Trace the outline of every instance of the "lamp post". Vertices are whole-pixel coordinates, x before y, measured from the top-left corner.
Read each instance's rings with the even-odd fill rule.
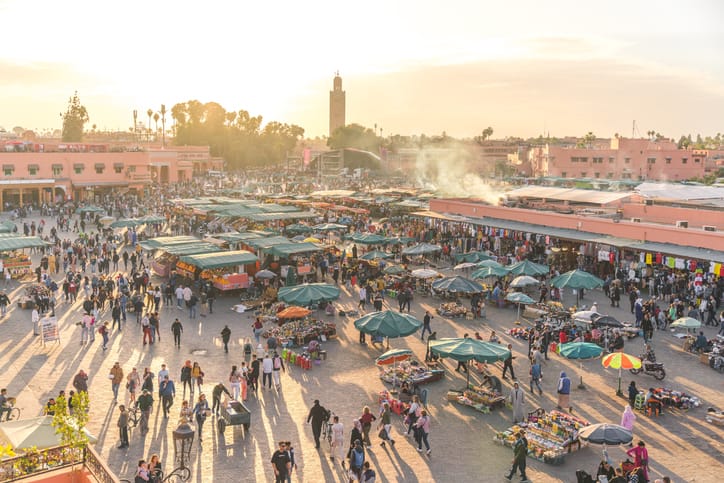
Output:
[[[180,465],[164,478],[163,481],[174,481],[172,478],[183,481],[188,481],[191,475],[191,471],[186,465],[187,460],[190,461],[190,455],[195,433],[193,429],[186,421],[182,421],[172,433],[173,439],[175,460]]]

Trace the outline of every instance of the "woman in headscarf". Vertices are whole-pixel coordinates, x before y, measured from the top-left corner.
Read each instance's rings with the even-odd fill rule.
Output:
[[[557,409],[562,410],[565,408],[572,410],[570,403],[570,392],[571,382],[564,371],[561,371],[557,389],[558,396],[558,400]]]

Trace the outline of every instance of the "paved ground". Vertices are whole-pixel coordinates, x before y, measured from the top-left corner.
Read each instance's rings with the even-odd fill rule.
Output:
[[[142,346],[140,329],[131,318],[122,333],[112,333],[108,351],[102,351],[99,336],[92,346],[80,346],[77,322],[81,304],[58,306],[62,343],[44,347],[33,337],[29,311],[14,307],[0,322],[0,387],[8,387],[10,395],[17,394],[24,418],[40,414],[42,404],[61,389],[70,389],[73,375],[81,368],[90,374],[91,418],[88,427],[99,439],[96,447],[120,477],[131,479],[137,460],[159,452],[168,472],[173,468],[173,443],[171,437],[177,418],[164,419],[159,411],[153,411],[150,432],[144,439],[137,430],[132,431],[130,449],[118,450],[117,413],[107,375],[113,363],[119,361],[124,369],[149,367],[156,373],[165,362],[176,380],[184,360],[198,360],[207,376],[203,390],[208,393],[217,381],[226,381],[230,365],[241,363],[241,341],[251,334],[251,316],[232,313],[233,297],[219,298],[213,315],[191,322],[187,312],[165,307],[161,311],[162,340],[154,346]],[[203,445],[196,446],[191,457],[192,481],[274,481],[269,461],[279,439],[293,441],[299,468],[294,478],[300,481],[346,481],[340,465],[331,463],[327,447],[315,451],[310,428],[304,421],[314,398],[343,418],[347,431],[365,404],[376,410],[377,394],[383,387],[373,361],[383,350],[359,344],[351,319],[336,317],[340,337],[323,345],[329,354],[328,361],[308,372],[293,368],[282,377],[282,391],[262,391],[247,403],[252,412],[252,427],[247,436],[240,427],[229,427],[224,436],[216,432],[213,417],[206,424]],[[447,389],[464,387],[464,377],[451,370],[449,362],[445,380],[428,386],[432,423],[430,442],[434,450],[430,458],[417,453],[411,443],[399,434],[401,418],[395,419],[396,448],[381,449],[376,443],[368,456],[382,481],[503,481],[502,475],[509,467],[512,452],[491,442],[495,431],[510,427],[512,416],[508,409],[484,415],[444,400]],[[720,479],[708,471],[721,466],[724,431],[703,421],[707,405],[724,406],[724,378],[689,354],[680,352],[678,341],[668,333],[656,332],[654,345],[667,370],[666,385],[701,397],[705,406],[685,413],[669,413],[655,420],[639,416],[633,433],[647,442],[654,477],[669,475],[676,481],[714,482]],[[619,422],[625,400],[615,397],[616,372],[603,369],[596,360],[581,365],[553,356],[544,369],[544,396],[528,396],[528,408],[555,406],[554,385],[560,370],[564,368],[575,382],[583,374],[587,389],[572,392],[573,407],[592,422]],[[568,457],[563,466],[551,466],[529,459],[529,478],[535,482],[574,482],[577,468],[594,471],[600,458],[600,447],[590,446]],[[450,320],[436,316],[432,324],[439,337],[461,336],[466,332],[496,330],[499,334],[513,326],[514,310],[490,308],[485,321]],[[504,342],[511,342],[518,358],[514,367],[527,388],[526,342],[504,336]],[[182,320],[185,330],[180,350],[172,347],[169,327],[175,316]],[[417,336],[392,341],[392,347],[409,347],[422,359],[426,348]],[[586,301],[598,300],[601,310],[626,321],[630,314],[619,309],[608,309],[601,293],[594,290]],[[432,310],[440,303],[436,299],[416,297],[412,314],[422,317],[426,308]],[[232,328],[232,347],[229,355],[223,353],[219,334],[225,323]],[[634,377],[640,388],[657,384],[653,377],[624,375],[624,386]],[[639,354],[642,340],[628,342],[627,353]],[[341,304],[351,307],[355,298],[344,292]],[[10,298],[15,301],[22,291],[16,282]],[[611,449],[611,456],[620,461],[623,449]],[[176,414],[181,402],[178,396],[172,412]],[[195,349],[207,350],[204,355],[191,355]]]

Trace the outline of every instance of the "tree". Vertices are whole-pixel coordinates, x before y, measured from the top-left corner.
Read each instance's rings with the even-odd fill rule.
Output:
[[[162,147],[165,147],[165,136],[166,128],[165,130],[166,115],[167,111],[166,110],[165,104],[161,104],[160,115],[161,115],[162,129]]]
[[[148,120],[147,129],[148,140],[150,141],[151,125],[151,121],[153,113],[153,110],[149,108],[147,111]]]
[[[68,107],[65,113],[60,115],[63,120],[62,139],[65,142],[78,142],[82,141],[84,126],[89,120],[89,116],[86,108],[80,102],[77,91],[73,95],[69,100]]]
[[[158,132],[158,122],[160,118],[160,117],[159,113],[154,113],[153,117],[155,124],[155,131]]]
[[[87,392],[79,391],[71,397],[71,404],[74,410],[70,413],[68,402],[65,396],[61,395],[57,397],[55,403],[52,407],[54,413],[52,423],[55,429],[56,433],[60,435],[62,444],[81,450],[86,447],[89,441],[84,429],[88,421],[89,399]]]
[[[380,141],[372,129],[354,123],[349,125],[337,128],[332,134],[326,144],[333,149],[353,148],[375,152],[379,151]]]

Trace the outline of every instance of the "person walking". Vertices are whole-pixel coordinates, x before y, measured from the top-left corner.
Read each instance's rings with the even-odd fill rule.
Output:
[[[192,384],[192,395],[193,393],[193,384],[195,383],[198,390],[201,395],[201,387],[203,383],[203,379],[205,375],[200,366],[198,362],[194,361],[191,372]]]
[[[37,306],[34,306],[32,310],[31,316],[31,320],[33,325],[33,335],[36,336],[40,335],[38,331],[39,331],[39,322],[40,318]],[[81,344],[83,344],[84,339],[82,335],[81,338]]]
[[[213,304],[216,298],[216,288],[212,285],[211,284],[208,288],[206,295],[207,297],[208,310],[209,314],[213,314]]]
[[[358,308],[362,310],[364,310],[365,309],[366,297],[367,292],[365,287],[361,285],[359,288],[359,299]]]
[[[273,366],[272,374],[273,378],[274,386],[275,388],[279,389],[281,385],[280,378],[281,371],[285,371],[285,367],[282,359],[276,351],[275,351],[272,358]]]
[[[530,378],[530,388],[531,394],[534,394],[533,384],[535,384],[538,389],[540,395],[542,396],[542,389],[541,385],[542,375],[542,370],[540,362],[537,357],[533,356],[532,355],[531,359]],[[540,351],[536,353],[540,355]]]
[[[0,292],[0,314],[4,317],[7,313],[7,308],[10,304],[10,300],[4,290]]]
[[[224,329],[222,329],[221,333],[222,341],[224,345],[224,349],[225,353],[228,353],[228,346],[230,339],[231,334],[231,330],[229,329],[228,325],[225,325]]]
[[[134,367],[127,377],[126,387],[129,392],[130,396],[129,402],[133,404],[136,400],[136,391],[140,388],[141,382],[140,377],[138,373],[136,368]]]
[[[571,382],[564,371],[561,371],[560,376],[557,387],[558,399],[557,410],[563,410],[563,408],[568,408],[571,413],[572,409],[570,402],[570,394]]]
[[[123,449],[129,447],[128,418],[128,413],[124,405],[120,405],[119,408],[120,413],[118,418],[117,425],[119,429],[119,434],[120,444],[117,449]]]
[[[360,481],[362,472],[364,467],[365,459],[365,451],[360,440],[356,440],[353,447],[350,452],[350,481],[352,481],[352,476],[353,474],[356,481]]]
[[[510,400],[512,405],[513,411],[513,420],[515,424],[524,420],[524,412],[525,398],[524,391],[519,387],[519,383],[515,382],[511,391],[510,396]]]
[[[421,340],[424,340],[425,333],[432,334],[430,323],[431,321],[434,317],[430,314],[429,310],[426,310],[425,315],[423,319],[423,327],[421,335]]]
[[[380,431],[379,435],[382,439],[381,445],[384,449],[385,445],[388,440],[393,448],[395,445],[395,440],[391,438],[391,430],[392,426],[391,421],[391,411],[390,406],[388,402],[384,402],[382,410],[380,417]]]
[[[189,388],[189,393],[193,396],[193,385],[191,377],[192,367],[190,360],[186,360],[184,365],[182,366],[180,374],[180,380],[182,384],[183,388],[183,393],[182,398],[185,399],[186,389],[187,385]],[[193,397],[190,398],[193,399]]]
[[[181,323],[177,317],[173,323],[172,322],[171,328],[174,338],[174,345],[180,348],[181,339],[181,335],[183,331],[183,327]]]
[[[271,389],[272,387],[272,382],[273,362],[268,352],[264,356],[262,363],[262,387],[266,387],[267,381],[268,379],[268,388]]]
[[[521,429],[516,435],[516,440],[513,446],[514,456],[510,472],[503,477],[507,480],[511,480],[516,471],[520,471],[521,479],[524,482],[528,481],[526,474],[526,461],[528,450],[528,443]]]
[[[103,340],[102,349],[103,351],[107,350],[107,346],[109,339],[109,331],[108,322],[104,322],[99,328],[98,331],[101,335]]]
[[[137,406],[141,412],[141,416],[139,424],[140,426],[141,434],[144,435],[148,432],[149,428],[148,424],[154,401],[152,395],[148,390],[144,389],[141,395],[138,399]]]
[[[291,460],[288,452],[287,454],[285,442],[279,442],[278,445],[279,449],[272,454],[271,462],[275,476],[275,483],[285,483],[288,475],[291,470]]]
[[[636,420],[636,416],[632,409],[630,405],[627,404],[622,414],[621,422],[621,426],[632,432],[634,424]]]
[[[168,419],[168,414],[171,406],[173,405],[173,401],[175,396],[175,386],[169,375],[165,375],[163,380],[159,386],[159,394],[161,398],[162,402],[162,406],[164,417]]]
[[[88,391],[88,376],[86,372],[80,369],[79,371],[74,377],[72,384],[78,393],[84,392],[87,393]]]
[[[229,381],[231,389],[231,398],[234,400],[239,400],[241,392],[241,384],[242,374],[237,370],[237,366],[233,364],[229,377]]]
[[[363,413],[359,419],[362,424],[363,438],[363,442],[366,447],[369,448],[371,447],[371,441],[369,435],[370,430],[372,425],[372,422],[376,420],[376,418],[371,412],[369,406],[364,406]]]
[[[426,410],[423,409],[421,412],[421,415],[417,420],[415,424],[416,430],[416,438],[418,445],[417,451],[422,453],[422,444],[424,443],[426,450],[426,454],[429,455],[431,454],[431,450],[428,439],[429,434],[430,430],[430,419]]]
[[[221,398],[222,394],[226,394],[229,398],[233,397],[229,391],[221,381],[212,389],[212,412],[218,416],[220,411],[221,403]]]
[[[344,466],[344,425],[340,422],[339,417],[335,415],[333,418],[332,433],[332,446],[330,460],[335,462],[335,455],[337,455]]]
[[[117,400],[119,388],[124,378],[124,372],[118,361],[112,367],[109,374],[109,379],[111,379],[111,383],[113,395],[114,395],[113,400],[115,401]]]
[[[205,394],[200,394],[198,401],[195,405],[192,414],[194,414],[196,419],[198,434],[198,438],[199,444],[202,444],[202,435],[203,425],[206,419],[209,412],[210,412],[207,400]]]
[[[315,444],[315,448],[320,449],[320,438],[322,426],[328,419],[329,415],[328,411],[324,407],[320,405],[320,402],[317,398],[309,412],[307,419],[307,424],[311,423],[314,440]]]
[[[248,377],[249,384],[251,388],[256,396],[258,392],[258,381],[261,365],[261,361],[258,359],[257,354],[252,354],[252,359],[250,364],[251,368]]]
[[[511,354],[513,354],[512,349],[512,344],[508,344],[507,348],[509,352],[508,356],[504,361],[502,376],[503,379],[507,379],[506,373],[510,369],[511,379],[516,380],[513,365],[513,360],[515,357]]]
[[[418,395],[412,395],[412,401],[408,409],[405,421],[408,425],[406,436],[409,436],[414,427],[417,420],[421,414],[421,408]]]

